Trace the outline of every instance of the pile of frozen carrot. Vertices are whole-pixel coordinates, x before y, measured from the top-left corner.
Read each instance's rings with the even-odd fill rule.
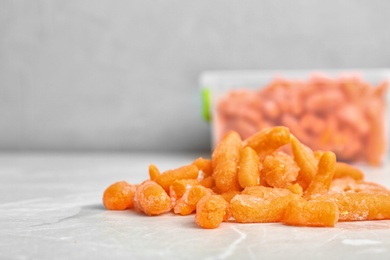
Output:
[[[281,222],[288,225],[332,227],[339,221],[373,220],[390,219],[390,191],[378,184],[365,181],[363,172],[351,165],[337,161],[335,153],[330,151],[312,150],[298,140],[287,127],[279,126],[263,129],[243,141],[237,132],[229,131],[215,148],[210,159],[199,157],[190,164],[162,172],[152,163],[149,167],[149,178],[140,184],[131,184],[125,181],[120,181],[111,185],[103,192],[103,205],[110,210],[122,210],[133,209],[151,216],[170,212],[181,215],[195,214],[195,223],[204,228],[217,228],[222,222],[255,223]]]
[[[214,127],[217,140],[231,130],[238,132],[244,140],[265,127],[283,125],[289,127],[290,131],[302,142],[314,150],[327,150],[335,152],[339,161],[356,162],[366,162],[373,165],[379,165],[386,150],[385,135],[385,108],[388,83],[385,81],[376,86],[355,75],[332,78],[322,75],[313,75],[306,80],[289,80],[280,78],[274,80],[263,88],[253,89],[240,88],[231,90],[224,94],[217,102],[216,109],[213,120]]]

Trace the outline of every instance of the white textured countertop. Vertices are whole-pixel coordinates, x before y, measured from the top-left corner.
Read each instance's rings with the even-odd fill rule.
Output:
[[[337,224],[335,228],[315,228],[293,227],[277,224],[247,224],[223,223],[218,229],[208,230],[198,228],[195,224],[193,215],[185,217],[168,214],[156,217],[148,217],[132,211],[105,211],[101,202],[102,192],[109,184],[121,180],[126,180],[132,183],[139,183],[148,177],[147,171],[149,163],[154,163],[162,170],[175,168],[191,162],[201,154],[29,154],[0,154],[0,259],[169,259],[353,259],[389,259],[390,251],[390,221],[345,222]],[[364,168],[366,179],[381,183],[390,188],[390,167],[388,163],[382,168]]]

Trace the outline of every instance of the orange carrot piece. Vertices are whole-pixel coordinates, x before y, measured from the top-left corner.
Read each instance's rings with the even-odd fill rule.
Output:
[[[293,153],[295,162],[296,162],[300,169],[298,177],[298,179],[300,179],[308,185],[309,184],[310,184],[316,174],[318,167],[318,162],[314,155],[313,151],[309,148],[301,143],[300,142],[300,141],[293,136],[292,135],[291,140],[292,149]]]
[[[352,192],[336,193],[327,195],[320,198],[321,200],[330,201],[336,203],[338,207],[339,211],[339,221],[354,221],[371,220],[375,220],[390,219],[390,192],[365,192]]]
[[[275,188],[260,186],[254,186],[252,187],[247,187],[241,192],[243,193],[241,194],[254,196],[266,199],[267,200],[271,200],[280,197],[286,196],[292,194],[290,190],[282,188]]]
[[[161,174],[159,170],[156,165],[152,164],[150,164],[149,167],[149,174],[150,180],[154,180],[153,181],[157,179]]]
[[[199,185],[199,181],[195,179],[182,179],[180,180],[175,180],[170,186],[169,190],[169,194],[172,200],[175,201],[183,196],[187,190],[196,185]]]
[[[290,201],[298,196],[294,194],[279,197],[269,200],[254,196],[242,194],[243,195],[237,195],[230,201],[231,212],[234,218],[240,223],[259,223],[274,222],[278,222],[282,219],[287,206]]]
[[[206,188],[200,185],[196,185],[187,190],[183,196],[178,200],[174,207],[174,213],[182,215],[188,215],[194,212],[196,208],[196,206],[199,200],[203,197],[207,195],[211,195],[213,193],[211,189]]]
[[[257,154],[256,151],[249,147],[246,147],[241,150],[240,154],[240,158],[238,174],[238,181],[241,187],[244,188],[250,186],[254,186],[259,185],[260,180],[259,159]]]
[[[155,182],[148,180],[139,185],[136,190],[134,199],[137,209],[141,210],[147,215],[159,215],[166,212],[170,211],[171,207],[171,199],[162,187]]]
[[[230,203],[230,202],[234,197],[235,196],[241,193],[240,191],[228,191],[220,194],[226,201]]]
[[[246,145],[250,147],[256,151],[259,155],[260,159],[264,158],[266,155],[270,154],[275,151],[282,146],[290,142],[290,132],[288,128],[283,126],[277,126],[275,127],[265,128],[244,141]]]
[[[215,180],[215,184],[218,189],[222,192],[233,190],[240,190],[237,173],[238,171],[238,166],[240,158],[240,152],[242,145],[242,141],[240,136],[235,132],[231,131],[224,137],[218,145],[213,152],[212,156],[213,176]]]
[[[224,220],[226,221],[229,217],[229,205],[227,201],[219,195],[209,195],[201,198],[198,202],[196,207],[196,211],[195,220],[196,224],[203,228],[210,229],[217,228]]]
[[[291,200],[286,208],[285,213],[283,217],[283,223],[288,225],[301,226],[331,227],[334,227],[338,220],[339,212],[336,203],[329,201],[325,201],[313,200],[307,201],[302,198]]]
[[[331,185],[333,179],[335,168],[336,160],[336,156],[332,151],[327,151],[322,155],[318,164],[318,172],[314,177],[312,181],[306,190],[304,195],[307,199],[313,196],[317,196],[320,194],[328,191]]]
[[[177,180],[184,179],[197,179],[198,177],[199,172],[198,168],[194,165],[190,164],[190,165],[181,166],[181,167],[171,170],[168,170],[164,172],[155,179],[155,182],[159,184],[166,192],[169,192],[169,188],[172,183]]]
[[[213,177],[212,176],[208,176],[200,180],[199,181],[200,185],[201,185],[207,188],[211,188],[215,186],[215,181]]]
[[[356,180],[362,180],[364,179],[364,175],[363,172],[359,169],[349,164],[342,162],[336,162],[334,175],[334,179],[339,178],[350,177]]]
[[[192,164],[194,164],[199,170],[203,172],[204,176],[204,177],[211,176],[212,174],[212,162],[210,159],[206,159],[202,157],[200,157],[196,159]]]
[[[300,169],[295,162],[290,156],[283,152],[277,152],[273,154],[266,156],[263,162],[263,168],[260,175],[263,175],[268,185],[272,187],[280,188],[284,188],[291,184],[297,177]]]
[[[130,184],[125,181],[120,181],[110,185],[110,186],[106,188],[103,194],[103,203],[106,209],[113,210],[123,210],[132,208],[134,206],[134,202],[135,186]]]
[[[297,183],[290,185],[286,187],[289,190],[293,193],[299,195],[301,195],[302,197],[303,193],[303,189],[302,186],[301,186]]]

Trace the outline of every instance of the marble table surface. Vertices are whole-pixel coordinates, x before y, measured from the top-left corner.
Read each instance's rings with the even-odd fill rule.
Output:
[[[121,154],[29,153],[1,153],[0,158],[0,259],[287,259],[369,259],[390,259],[390,221],[340,222],[333,228],[292,227],[277,223],[267,224],[249,224],[223,223],[218,229],[208,230],[198,228],[194,222],[194,216],[176,216],[170,213],[155,217],[148,217],[132,211],[108,211],[103,208],[101,199],[104,189],[115,181],[126,180],[132,183],[139,183],[148,177],[147,171],[149,163],[154,163],[162,170],[176,168],[192,161],[199,156],[209,157],[209,155],[196,153],[174,154],[162,153],[158,154],[126,153]],[[366,175],[366,179],[380,183],[390,188],[390,164],[386,163],[380,168],[362,167]]]

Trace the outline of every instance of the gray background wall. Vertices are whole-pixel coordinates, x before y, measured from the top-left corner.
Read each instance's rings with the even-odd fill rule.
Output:
[[[194,1],[172,0],[165,1],[139,0],[120,1],[116,0],[72,0],[68,1],[52,0],[1,0],[0,5],[0,150],[167,150],[172,151],[209,149],[209,126],[201,119],[198,80],[200,71],[215,69],[304,69],[309,68],[390,67],[390,0],[332,0],[328,1],[314,0],[286,1],[280,0],[250,0],[232,1],[200,0]]]

